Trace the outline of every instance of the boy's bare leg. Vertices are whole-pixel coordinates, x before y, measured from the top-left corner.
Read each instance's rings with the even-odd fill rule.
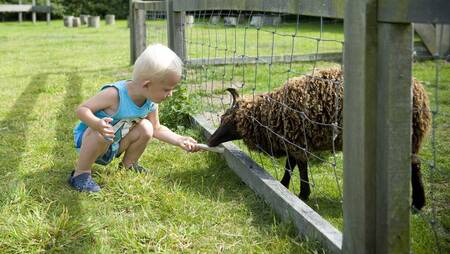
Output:
[[[133,127],[127,135],[121,140],[119,148],[119,154],[125,152],[122,162],[125,167],[128,168],[134,163],[138,161],[147,146],[148,143],[153,136],[153,127],[150,121],[146,119],[143,119]]]
[[[78,161],[77,161],[75,170],[74,177],[83,173],[91,173],[91,168],[94,163],[98,157],[106,152],[111,142],[106,141],[102,135],[98,132],[94,131],[90,128],[88,128],[83,135],[82,144],[79,155]]]

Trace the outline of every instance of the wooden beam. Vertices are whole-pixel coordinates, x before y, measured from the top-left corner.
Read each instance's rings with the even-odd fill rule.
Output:
[[[414,29],[422,40],[426,48],[427,48],[431,55],[433,55],[437,52],[436,35],[436,30],[434,25],[432,24],[425,24],[415,23],[414,25]]]
[[[51,12],[51,7],[49,6],[45,6],[37,5],[35,6],[31,5],[27,5],[21,4],[23,5],[2,4],[4,5],[0,5],[0,12],[29,12],[46,13]]]
[[[450,25],[448,24],[436,24],[436,47],[438,52],[439,50],[439,55],[444,57],[450,55]]]
[[[152,11],[156,11],[165,12],[166,10],[166,5],[165,1],[145,1],[135,0],[135,8],[145,10]]]
[[[269,12],[295,14],[314,16],[320,16],[334,18],[343,18],[344,14],[344,0],[279,0],[275,1],[271,0],[230,0],[226,1],[220,0],[174,0],[174,11],[189,11],[212,10],[227,10],[246,11]]]
[[[303,55],[293,55],[291,60],[291,55],[277,56],[270,56],[248,57],[243,58],[238,56],[234,58],[220,58],[198,59],[188,59],[186,62],[187,65],[196,66],[205,65],[213,65],[236,64],[253,64],[257,63],[261,64],[276,63],[302,62],[315,61],[331,61],[338,62],[342,61],[342,52],[338,52],[334,53],[311,54]]]
[[[378,20],[383,22],[406,23],[443,23],[450,24],[450,7],[449,0],[412,0],[402,1],[380,0],[378,2]]]
[[[283,186],[279,181],[275,179],[236,146],[230,142],[220,145],[225,148],[224,156],[228,165],[257,195],[262,197],[283,220],[288,221],[292,221],[299,233],[307,236],[320,242],[333,253],[341,253],[342,234],[327,221]],[[200,127],[207,138],[215,131],[204,117],[198,116],[191,117],[194,124]]]

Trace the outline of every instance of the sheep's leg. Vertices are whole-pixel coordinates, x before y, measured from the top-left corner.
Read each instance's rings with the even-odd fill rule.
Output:
[[[290,180],[291,180],[291,176],[296,165],[296,161],[294,157],[290,156],[288,156],[286,160],[285,169],[285,171],[282,180],[280,181],[282,185],[286,187],[287,188],[289,188]]]
[[[308,165],[307,161],[297,161],[297,164],[299,168],[300,176],[300,189],[299,198],[305,201],[308,200],[309,196],[311,192],[310,187],[308,175]]]
[[[412,194],[412,200],[413,198],[412,205],[413,207],[419,210],[425,205],[425,195],[424,190],[421,173],[420,170],[421,170],[420,166],[421,166],[420,160],[418,161],[413,161],[411,165],[412,175],[411,174]]]

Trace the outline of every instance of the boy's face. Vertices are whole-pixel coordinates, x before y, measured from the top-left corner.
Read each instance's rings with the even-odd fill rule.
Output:
[[[168,74],[166,77],[159,81],[151,81],[146,90],[147,91],[146,96],[148,98],[152,101],[156,103],[160,103],[168,97],[172,95],[172,92],[175,88],[177,84],[181,79],[181,77],[175,74]]]

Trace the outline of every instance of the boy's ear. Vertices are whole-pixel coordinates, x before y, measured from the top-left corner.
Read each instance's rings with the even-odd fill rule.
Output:
[[[143,83],[143,87],[146,88],[150,87],[152,83],[150,80],[145,80]]]

